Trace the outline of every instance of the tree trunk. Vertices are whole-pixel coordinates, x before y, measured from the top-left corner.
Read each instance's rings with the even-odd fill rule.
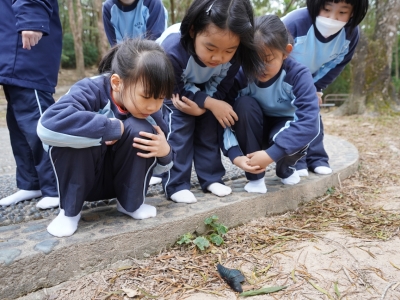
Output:
[[[396,34],[395,49],[394,53],[395,67],[395,77],[397,81],[399,78],[399,46],[398,48],[399,39],[397,35]]]
[[[367,62],[368,52],[368,41],[366,36],[361,32],[359,42],[355,53],[351,62],[352,76],[352,84],[350,93],[350,97],[332,114],[341,116],[344,115],[363,114],[366,109],[365,105],[366,101],[365,82],[366,84],[365,71]]]
[[[109,48],[109,44],[105,33],[103,21],[102,10],[102,6],[103,0],[94,0],[93,4],[95,13],[96,13],[97,23],[98,34],[97,45],[99,53],[99,60],[100,62],[101,58],[105,55]]]
[[[389,110],[396,100],[394,90],[392,84],[391,73],[393,46],[397,39],[397,28],[400,18],[400,0],[377,0],[376,7],[376,24],[373,39],[369,41],[368,50],[368,62],[366,68],[366,84],[365,88],[367,92],[366,96],[367,106],[376,111],[381,113],[385,113]]]
[[[80,0],[69,0],[67,2],[68,8],[69,22],[73,37],[74,41],[74,45],[76,64],[76,69],[78,74],[80,78],[84,78],[85,76],[84,58],[83,49],[82,39],[83,23],[82,10]]]
[[[170,13],[171,21],[171,25],[175,24],[175,14],[174,12],[175,8],[174,4],[174,0],[170,0]]]

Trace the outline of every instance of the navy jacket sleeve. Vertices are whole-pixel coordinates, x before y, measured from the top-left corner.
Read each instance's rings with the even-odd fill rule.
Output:
[[[167,18],[166,11],[163,5],[161,0],[149,0],[146,4],[149,10],[149,18],[147,19],[146,30],[147,28],[146,37],[147,39],[156,40],[163,33],[166,28],[167,24]]]
[[[211,83],[209,83],[215,86],[216,90],[213,94],[212,97],[218,100],[225,100],[225,99],[234,85],[235,77],[238,72],[240,68],[240,64],[235,60],[237,59],[231,59],[231,64],[227,70],[226,71],[226,75],[224,71],[220,74],[219,78],[213,78]]]
[[[116,45],[117,41],[114,28],[111,21],[111,8],[113,4],[111,1],[107,1],[103,3],[102,12],[104,29],[108,40],[111,46]]]
[[[50,34],[50,22],[51,16],[53,12],[53,8],[50,1],[42,0],[44,1],[24,0],[14,0],[12,5],[17,21],[16,26],[17,32],[26,31],[39,31],[46,35]]]
[[[110,118],[101,112],[104,111],[104,103],[110,103],[108,98],[91,79],[86,78],[73,85],[66,95],[62,97],[54,104],[48,108],[39,120],[38,129],[38,135],[45,144],[62,147],[83,148],[95,146],[99,146],[102,142],[120,139],[121,135],[121,126],[119,120]]]
[[[307,68],[297,63],[297,68],[293,70],[287,75],[288,81],[292,83],[293,89],[293,94],[295,98],[292,104],[296,107],[294,121],[291,121],[289,126],[279,132],[274,138],[274,144],[266,150],[267,154],[276,162],[285,156],[294,154],[310,143],[319,133],[319,109],[316,92],[311,74]]]

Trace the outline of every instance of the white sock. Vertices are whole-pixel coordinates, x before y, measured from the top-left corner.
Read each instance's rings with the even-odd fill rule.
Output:
[[[265,184],[264,178],[261,178],[257,180],[252,180],[247,183],[244,188],[247,192],[252,193],[265,193],[267,192],[267,188]]]
[[[299,169],[301,170],[297,170],[297,174],[302,177],[306,177],[309,176],[308,170],[306,169]]]
[[[292,175],[287,178],[283,179],[281,179],[281,182],[286,185],[294,185],[300,182],[300,177],[297,172],[296,170]]]
[[[0,205],[6,206],[10,205],[15,204],[22,201],[28,200],[42,196],[42,194],[40,190],[20,190],[15,193],[11,195],[0,200]]]
[[[156,177],[152,176],[150,180],[149,185],[154,185],[162,182],[162,179],[160,177]]]
[[[156,207],[150,205],[144,204],[141,205],[138,209],[133,212],[127,212],[121,205],[117,200],[117,210],[125,214],[130,216],[135,219],[142,220],[140,219],[145,219],[153,217],[157,216],[156,215]]]
[[[45,197],[41,199],[36,205],[37,208],[44,209],[54,208],[59,206],[59,198],[57,197]]]
[[[77,216],[71,217],[65,216],[65,212],[64,209],[61,209],[60,212],[56,218],[48,225],[47,230],[48,232],[54,236],[59,237],[64,237],[73,235],[74,233],[77,229],[79,220],[81,216],[80,212]]]
[[[207,190],[216,195],[220,197],[228,195],[232,193],[232,189],[229,187],[220,183],[216,182],[211,184],[207,187]]]
[[[332,173],[332,169],[329,167],[323,166],[319,166],[314,169],[314,172],[318,174],[327,175]]]
[[[170,197],[174,202],[181,203],[192,203],[197,202],[197,200],[193,193],[188,190],[182,190],[175,193]]]

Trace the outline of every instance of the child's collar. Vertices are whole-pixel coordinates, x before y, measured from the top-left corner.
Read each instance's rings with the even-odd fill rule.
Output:
[[[110,91],[111,99],[113,103],[114,103],[118,110],[121,114],[128,114],[129,112],[121,107],[121,106],[118,105],[113,96],[113,91],[111,87]]]

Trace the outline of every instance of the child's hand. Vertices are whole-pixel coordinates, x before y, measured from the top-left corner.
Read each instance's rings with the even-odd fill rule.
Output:
[[[206,109],[201,108],[193,101],[184,96],[180,99],[178,94],[173,94],[171,99],[173,103],[174,106],[179,110],[187,114],[195,116],[199,116],[205,113]]]
[[[157,134],[142,131],[138,134],[149,139],[135,138],[134,139],[133,147],[146,151],[147,153],[138,152],[137,155],[144,158],[157,157],[162,157],[167,156],[170,152],[170,146],[167,141],[163,132],[159,126],[154,126],[157,132]]]
[[[21,33],[22,39],[23,49],[31,50],[31,47],[35,46],[43,36],[43,33],[39,31],[22,31]]]
[[[322,99],[323,93],[322,92],[316,92],[318,99],[318,103],[320,107],[322,103]]]
[[[105,141],[105,144],[108,146],[115,144],[118,140],[114,140],[110,141]],[[123,135],[124,131],[124,123],[120,120],[119,120],[121,128],[121,136]],[[112,119],[117,119],[115,118],[109,118]]]
[[[223,128],[225,128],[228,126],[233,126],[238,119],[238,117],[231,105],[221,100],[219,100],[209,97],[207,97],[205,103],[204,102],[204,107],[210,110],[214,115]]]
[[[270,156],[265,152],[267,151],[260,150],[262,151],[258,151],[248,154],[247,155],[248,160],[249,159],[247,163],[250,166],[256,166],[260,168],[265,169],[268,165],[272,163],[273,161]]]
[[[265,168],[261,168],[258,166],[250,166],[248,162],[249,162],[249,158],[248,158],[245,156],[237,156],[233,161],[234,164],[238,167],[245,171],[250,173],[257,174],[261,173],[265,171]]]

